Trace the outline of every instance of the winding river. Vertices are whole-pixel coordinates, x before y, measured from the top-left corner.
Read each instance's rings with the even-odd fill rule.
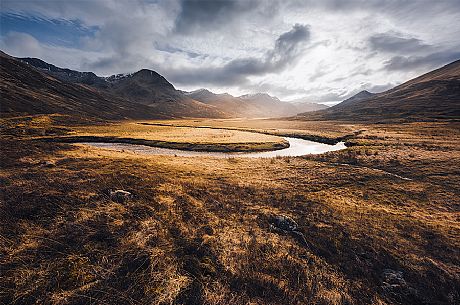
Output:
[[[194,151],[188,151],[175,149],[161,148],[142,145],[119,143],[103,143],[91,142],[80,143],[94,147],[120,151],[127,151],[140,154],[153,155],[172,155],[184,157],[206,156],[210,157],[229,158],[239,157],[254,158],[269,158],[287,156],[296,157],[311,154],[319,154],[327,152],[340,150],[346,148],[344,142],[340,142],[334,145],[330,145],[312,141],[288,137],[283,137],[291,145],[287,148],[273,151],[255,152],[241,152],[237,153]]]

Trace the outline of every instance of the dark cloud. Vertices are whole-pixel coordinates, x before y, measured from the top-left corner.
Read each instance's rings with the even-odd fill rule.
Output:
[[[182,0],[180,12],[177,16],[175,22],[175,32],[183,34],[198,33],[216,31],[231,24],[235,21],[241,22],[247,14],[251,14],[253,18],[257,18],[257,15],[266,17],[273,16],[276,11],[274,8],[278,5],[276,1],[269,1],[265,2],[257,0],[246,1],[242,0],[238,1],[234,0]]]
[[[460,49],[458,47],[454,49],[447,51],[442,51],[420,56],[396,56],[392,58],[384,63],[384,69],[389,70],[412,71],[412,70],[421,68],[428,69],[436,68],[454,61],[460,59],[460,51],[456,51]]]
[[[415,38],[409,38],[397,33],[381,33],[373,35],[369,39],[369,43],[372,50],[378,51],[398,53],[408,53],[419,52],[428,50],[432,49],[432,46],[423,42],[422,40]]]
[[[173,81],[184,84],[208,84],[233,85],[245,83],[248,76],[262,75],[281,71],[288,65],[294,63],[300,54],[302,45],[310,39],[310,31],[308,26],[305,25],[295,24],[291,30],[279,36],[275,42],[274,48],[270,50],[261,58],[250,57],[237,59],[232,60],[221,67],[213,68],[206,68],[184,69],[166,72]]]

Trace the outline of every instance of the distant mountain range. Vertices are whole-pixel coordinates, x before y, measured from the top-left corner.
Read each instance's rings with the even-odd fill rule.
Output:
[[[280,101],[277,97],[271,96],[265,93],[248,94],[237,97],[231,95],[227,93],[221,94],[217,94],[205,89],[202,89],[191,92],[185,92],[185,94],[198,101],[224,109],[233,116],[246,117],[281,117],[292,116],[303,112],[320,110],[328,108],[327,106],[310,102],[294,103]]]
[[[375,94],[366,91],[362,91],[350,98],[332,107],[320,111],[300,114],[298,117],[306,120],[336,120],[359,121],[398,121],[402,120],[406,121],[460,119],[460,59],[443,67],[420,76],[384,92]]]
[[[83,72],[57,67],[36,58],[14,58],[0,51],[1,68],[0,73],[1,81],[0,92],[2,97],[0,111],[2,115],[61,113],[115,120],[122,119],[196,117],[219,118],[244,117],[293,117],[304,120],[382,121],[395,120],[417,120],[460,119],[460,60],[411,80],[385,92],[374,94],[364,90],[329,109],[323,105],[301,100],[285,102],[265,93],[248,94],[236,97],[226,93],[217,94],[205,89],[188,92],[178,90],[162,76],[154,71],[145,69],[129,74],[120,74],[102,78],[91,72]]]
[[[155,71],[143,69],[135,73],[114,75],[107,77],[101,77],[91,72],[82,72],[58,67],[37,58],[16,58],[18,65],[25,64],[24,69],[33,69],[51,76],[56,79],[69,85],[74,85],[74,89],[89,90],[96,91],[107,100],[113,99],[120,101],[131,102],[130,107],[141,104],[149,107],[147,113],[153,110],[156,116],[183,117],[202,117],[215,118],[238,117],[271,117],[292,116],[302,112],[327,108],[326,106],[312,103],[292,104],[281,101],[277,98],[263,93],[238,97],[234,97],[228,94],[215,94],[205,89],[198,90],[193,92],[185,92],[178,90],[162,76]],[[42,105],[38,107],[39,103],[29,106],[35,112],[41,109],[46,112],[52,111],[53,106],[46,105],[46,100],[41,100]],[[14,105],[10,105],[9,112],[15,111]],[[4,54],[10,62],[15,59]],[[29,80],[23,77],[22,81],[26,84]],[[18,110],[23,111],[24,107]]]

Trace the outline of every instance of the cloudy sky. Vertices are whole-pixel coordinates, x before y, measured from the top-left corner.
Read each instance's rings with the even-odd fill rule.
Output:
[[[361,90],[380,92],[411,78],[460,58],[460,1],[456,0],[378,0],[357,1],[327,0],[319,1],[297,0],[190,1],[168,0],[137,1],[133,0],[47,1],[1,0],[0,49],[11,55],[21,57],[37,57],[61,67],[94,72],[99,75],[134,72],[142,68],[153,69],[163,75],[179,89],[192,90],[204,87],[216,92],[228,92],[235,95],[258,92],[267,92],[286,100],[305,97],[312,101],[330,103],[340,101]]]

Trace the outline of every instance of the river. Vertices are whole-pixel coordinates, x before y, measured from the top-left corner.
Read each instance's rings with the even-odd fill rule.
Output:
[[[347,148],[344,143],[340,142],[334,145],[325,144],[317,142],[296,138],[286,137],[282,137],[289,142],[290,147],[278,150],[259,152],[228,152],[230,153],[222,152],[190,151],[174,149],[161,148],[142,145],[119,143],[84,142],[83,144],[95,147],[119,151],[128,151],[140,154],[151,155],[172,155],[184,157],[206,156],[210,157],[229,158],[239,157],[252,158],[268,158],[288,156],[292,157],[313,154],[319,154],[331,151],[335,151]]]

